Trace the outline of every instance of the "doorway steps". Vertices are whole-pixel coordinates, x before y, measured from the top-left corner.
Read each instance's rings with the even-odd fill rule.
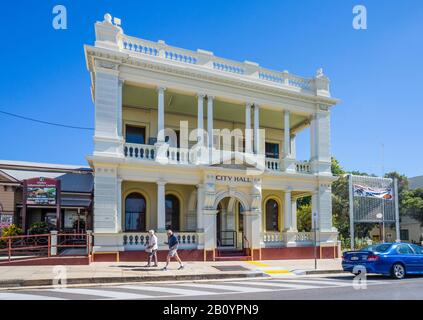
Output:
[[[216,261],[248,261],[252,260],[252,256],[245,254],[247,253],[243,250],[217,250],[217,254],[215,258]]]

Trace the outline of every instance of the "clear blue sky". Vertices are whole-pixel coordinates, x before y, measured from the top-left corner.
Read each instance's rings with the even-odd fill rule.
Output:
[[[263,66],[311,77],[318,67],[322,67],[331,80],[332,94],[343,101],[332,111],[332,152],[346,169],[370,172],[378,174],[382,172],[382,143],[384,143],[384,171],[396,170],[411,176],[423,174],[422,162],[423,156],[422,130],[423,124],[423,0],[390,1],[372,0],[331,0],[239,1],[96,1],[92,0],[40,1],[1,1],[0,10],[2,17],[1,45],[0,110],[54,122],[87,127],[92,127],[94,108],[90,97],[89,76],[85,65],[83,45],[94,43],[94,22],[102,19],[105,12],[121,18],[125,33],[156,41],[161,38],[170,44],[191,49],[201,48],[211,50],[217,55],[242,61],[247,60],[259,62]],[[85,156],[93,152],[92,132],[52,127],[12,118],[0,114],[0,159],[75,164],[86,164]],[[358,4],[366,5],[368,12],[368,31],[357,31],[352,28],[352,7]],[[52,7],[57,4],[64,4],[68,11],[68,30],[54,30],[52,26]],[[306,158],[308,151],[307,138],[303,135],[298,141],[299,157]]]

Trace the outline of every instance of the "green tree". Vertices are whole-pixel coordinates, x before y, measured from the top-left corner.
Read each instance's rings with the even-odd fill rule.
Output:
[[[404,190],[401,194],[400,201],[400,209],[401,215],[407,215],[413,218],[418,221],[423,225],[423,188],[412,190]]]
[[[297,227],[300,232],[310,232],[312,227],[312,223],[311,218],[312,214],[311,213],[311,204],[302,204],[297,210]]]

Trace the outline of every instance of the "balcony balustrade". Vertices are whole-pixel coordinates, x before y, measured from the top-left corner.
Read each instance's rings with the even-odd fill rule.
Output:
[[[125,143],[124,148],[124,154],[126,158],[149,161],[156,161],[156,147],[152,145]],[[187,149],[169,147],[167,151],[168,164],[181,164],[179,165],[197,164],[199,157],[198,152]],[[279,172],[284,170],[280,164],[281,160],[272,158],[265,158],[265,167],[267,171]],[[295,163],[296,172],[303,174],[311,174],[311,166],[309,162],[305,161],[297,161]],[[222,150],[216,150],[219,152]]]

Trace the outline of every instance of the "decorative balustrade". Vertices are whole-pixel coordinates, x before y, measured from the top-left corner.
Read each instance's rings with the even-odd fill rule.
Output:
[[[124,234],[123,237],[123,245],[129,247],[134,247],[134,248],[138,247],[139,249],[143,249],[146,245],[148,243],[149,237],[148,233],[139,233],[135,234]]]
[[[266,247],[279,247],[283,245],[283,234],[280,232],[266,232],[262,234],[262,238],[264,243]]]
[[[185,149],[179,148],[169,147],[167,154],[169,161],[169,163],[176,164],[189,164],[190,162],[189,153],[190,155],[189,149]]]
[[[149,240],[149,233],[124,233],[122,235],[123,245],[126,249],[131,250],[144,250]],[[198,244],[198,234],[195,232],[175,232],[179,242],[178,248],[183,249],[193,249],[197,248]],[[167,241],[167,237],[166,233],[155,233],[158,238],[158,242],[159,248],[163,249],[167,246],[163,242]]]
[[[278,159],[270,158],[266,158],[265,161],[266,167],[268,170],[275,171],[280,171],[281,169],[280,164],[280,160]]]
[[[178,247],[182,249],[192,249],[197,247],[198,243],[198,237],[197,233],[185,232],[176,232],[176,236],[177,236],[179,242],[179,246]]]
[[[121,43],[121,47],[122,49],[142,54],[154,56],[158,56],[159,54],[159,48],[158,48],[156,43],[139,39],[133,37],[125,36],[124,38],[123,36]]]
[[[137,144],[126,143],[124,147],[124,153],[125,157],[132,158],[134,158],[146,160],[154,160],[155,158],[155,147],[151,145]]]
[[[124,153],[125,157],[129,158],[133,158],[143,160],[147,160],[154,161],[156,154],[156,150],[154,145],[150,145],[126,143],[124,146]],[[190,149],[186,149],[171,147],[169,147],[167,151],[167,156],[170,164],[196,164],[196,161],[200,154],[194,150]],[[267,158],[266,157],[265,162],[266,169],[270,171],[283,171],[281,164],[281,159]],[[297,161],[295,164],[296,168],[296,172],[306,174],[311,174],[311,166],[309,162]]]
[[[302,242],[309,243],[313,241],[313,233],[311,232],[298,232],[295,237],[295,241],[298,242]]]
[[[316,94],[317,91],[315,82],[317,78],[305,78],[291,74],[286,71],[282,72],[274,71],[263,68],[253,63],[245,62],[243,63],[216,57],[213,53],[202,50],[193,51],[170,46],[161,41],[157,42],[149,41],[136,38],[121,34],[119,43],[121,50],[130,52],[136,54],[145,55],[159,59],[170,60],[181,63],[199,66],[203,68],[210,69],[221,72],[233,74],[245,79],[253,79],[261,81],[264,83],[271,83],[288,89],[291,88],[297,91],[312,94]],[[329,93],[329,82],[324,89]]]
[[[311,173],[311,164],[309,162],[305,161],[299,161],[295,163],[296,168],[296,172],[300,173],[304,173],[308,174]]]

